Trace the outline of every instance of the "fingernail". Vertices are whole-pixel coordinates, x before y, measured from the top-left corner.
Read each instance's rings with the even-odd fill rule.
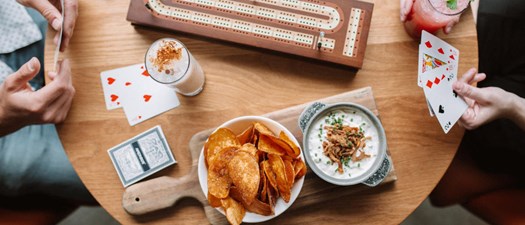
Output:
[[[446,32],[447,34],[451,32],[452,27],[451,26],[447,26],[445,30],[445,34]]]
[[[57,73],[55,72],[51,72],[53,71],[49,72],[48,71],[48,76],[50,79],[54,79],[56,77]]]
[[[36,59],[34,56],[28,63],[28,67],[29,71],[33,72],[35,70],[34,65]]]
[[[60,19],[57,18],[53,20],[52,24],[51,24],[53,28],[55,31],[59,31],[61,28],[61,23],[62,23]]]
[[[456,82],[458,81],[454,82],[452,86],[455,91],[457,91],[461,90],[463,84],[460,82]]]

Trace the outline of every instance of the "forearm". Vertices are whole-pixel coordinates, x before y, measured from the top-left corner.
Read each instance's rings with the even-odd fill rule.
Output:
[[[510,116],[510,119],[523,130],[525,130],[525,98],[522,98],[514,94],[513,95],[512,108],[512,112]]]

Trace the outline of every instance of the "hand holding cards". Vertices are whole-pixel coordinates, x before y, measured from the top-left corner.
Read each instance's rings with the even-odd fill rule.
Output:
[[[419,48],[418,67],[418,84],[424,91],[429,107],[430,112],[435,114],[444,132],[447,133],[462,115],[468,107],[464,100],[453,91],[452,85],[457,79],[459,56],[459,51],[455,48],[447,43],[427,32],[423,30],[421,41]]]

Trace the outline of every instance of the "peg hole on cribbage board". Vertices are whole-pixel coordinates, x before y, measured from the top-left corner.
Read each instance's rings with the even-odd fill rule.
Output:
[[[373,4],[365,1],[349,0],[341,1],[335,0],[194,0],[131,0],[127,19],[135,24],[155,26],[204,36],[218,39],[287,53],[339,64],[360,68],[363,62],[373,8]]]

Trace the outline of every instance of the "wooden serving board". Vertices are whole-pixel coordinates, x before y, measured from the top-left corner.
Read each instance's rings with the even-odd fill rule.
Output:
[[[190,33],[218,39],[297,55],[354,67],[361,68],[363,62],[373,8],[373,3],[356,0],[213,0],[131,0],[127,20],[135,24],[158,27]]]
[[[205,141],[215,128],[196,133],[190,141],[189,146],[193,162],[190,173],[180,178],[164,177],[160,177],[133,185],[127,188],[123,196],[123,206],[128,213],[135,215],[139,215],[173,206],[178,200],[184,197],[194,198],[198,200],[203,204],[206,216],[212,224],[222,224],[227,223],[224,216],[216,210],[208,205],[206,198],[201,189],[198,179],[197,169],[198,163],[198,158]],[[354,194],[372,188],[361,184],[352,186],[337,186],[326,182],[318,177],[310,170],[307,172],[302,189],[298,197],[293,204],[287,211],[294,211],[315,204],[338,199],[343,196]],[[353,102],[364,106],[368,108],[377,115],[379,115],[374,99],[371,87],[364,88],[317,100],[316,102],[328,103],[347,102]],[[303,136],[297,123],[299,115],[310,103],[306,103],[278,111],[263,115],[280,123],[287,128],[288,128],[301,144]],[[392,164],[391,172],[380,185],[398,180]],[[388,154],[390,158],[390,152],[387,150]]]

